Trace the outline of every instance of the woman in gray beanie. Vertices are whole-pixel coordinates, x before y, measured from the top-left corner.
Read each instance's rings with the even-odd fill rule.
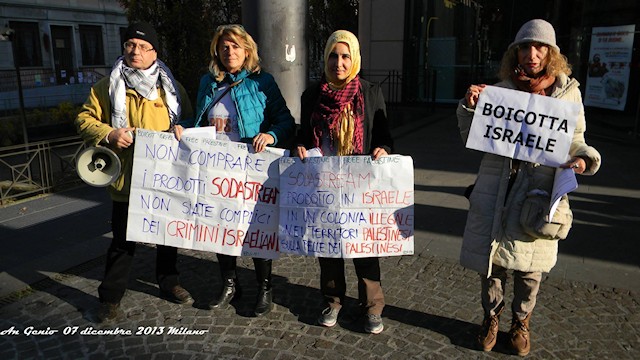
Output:
[[[550,236],[530,229],[523,213],[533,189],[551,194],[554,180],[555,168],[487,153],[483,157],[475,184],[469,194],[470,206],[464,233],[460,259],[462,265],[480,273],[481,285],[481,301],[484,312],[484,317],[477,343],[485,351],[490,351],[496,343],[499,326],[499,317],[505,307],[505,288],[508,270],[513,270],[513,299],[511,305],[512,320],[509,333],[510,345],[514,352],[523,357],[530,352],[530,320],[540,286],[543,272],[549,272],[557,262],[558,240],[566,238],[573,219],[566,194],[562,199],[553,218],[554,224],[557,220],[564,230]],[[569,77],[571,70],[566,58],[557,46],[554,28],[547,21],[537,19],[526,22],[521,28],[503,56],[499,75],[501,80],[496,86],[555,98],[582,104],[578,81]],[[559,167],[572,169],[576,174],[594,175],[600,167],[601,157],[597,150],[585,144],[584,135],[586,127],[582,106],[572,138],[567,162]],[[465,143],[472,123],[474,109],[485,85],[470,85],[465,96],[459,103],[457,111],[458,125]]]

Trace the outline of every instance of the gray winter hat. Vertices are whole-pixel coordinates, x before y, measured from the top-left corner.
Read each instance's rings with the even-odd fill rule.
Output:
[[[523,43],[536,42],[545,44],[554,48],[559,52],[560,50],[556,43],[556,37],[554,27],[548,22],[541,19],[535,19],[529,21],[522,25],[522,26],[516,35],[515,39],[509,46],[509,48]]]

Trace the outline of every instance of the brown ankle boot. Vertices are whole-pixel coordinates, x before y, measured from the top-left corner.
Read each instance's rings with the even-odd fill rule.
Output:
[[[505,306],[500,306],[498,310],[494,316],[489,315],[485,315],[478,338],[478,343],[483,351],[487,352],[492,350],[496,343],[499,330],[499,318]]]
[[[510,339],[511,345],[515,353],[520,356],[526,356],[530,351],[530,338],[529,321],[531,316],[530,312],[525,319],[521,320],[514,314],[510,331]]]

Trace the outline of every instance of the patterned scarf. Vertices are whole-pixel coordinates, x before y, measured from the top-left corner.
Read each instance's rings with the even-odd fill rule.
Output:
[[[512,80],[518,89],[522,91],[541,95],[545,96],[549,95],[548,91],[555,82],[556,78],[554,76],[550,76],[544,72],[537,76],[533,77],[529,76],[518,64],[511,76]]]
[[[171,72],[168,68],[162,61],[158,60],[147,70],[143,71],[129,67],[124,61],[124,57],[122,56],[117,59],[110,75],[109,94],[111,100],[112,124],[113,128],[123,128],[128,126],[126,106],[126,89],[131,88],[147,99],[152,101],[157,99],[158,95],[157,89],[158,85],[162,86],[165,92],[165,97],[169,114],[170,122],[171,127],[179,120],[181,115],[180,96],[177,89],[176,83]]]
[[[324,77],[321,82],[319,99],[311,118],[311,123],[313,130],[313,147],[320,147],[324,132],[328,130],[331,148],[336,148],[338,155],[364,154],[363,132],[364,110],[364,96],[358,75],[343,88],[338,90],[332,90]]]

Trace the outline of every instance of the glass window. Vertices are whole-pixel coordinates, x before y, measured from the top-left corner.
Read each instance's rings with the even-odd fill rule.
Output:
[[[79,25],[79,29],[82,55],[82,65],[105,65],[103,43],[102,30],[100,26]]]
[[[38,23],[32,22],[17,22],[11,21],[9,26],[15,30],[14,41],[14,53],[16,58],[14,60],[22,67],[42,66],[42,57]]]

